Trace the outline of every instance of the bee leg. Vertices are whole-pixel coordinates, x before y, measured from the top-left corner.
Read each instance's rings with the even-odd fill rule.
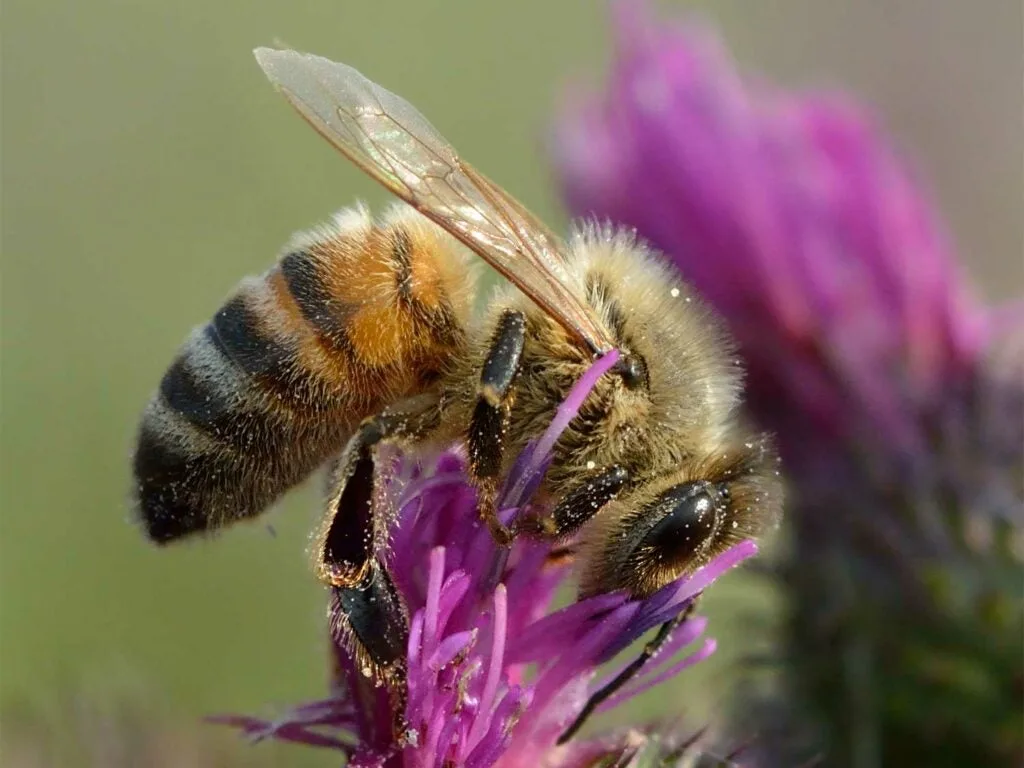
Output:
[[[436,396],[429,394],[412,398],[363,421],[349,441],[340,458],[332,482],[335,489],[317,538],[315,566],[318,578],[328,586],[349,587],[364,583],[375,554],[386,538],[386,523],[374,506],[375,463],[373,449],[380,442],[390,440],[415,440],[432,430],[439,421]]]
[[[515,310],[506,310],[499,319],[480,377],[477,402],[469,425],[468,444],[471,474],[480,492],[480,515],[499,544],[506,545],[512,542],[512,532],[500,522],[496,505],[498,483],[503,462],[504,441],[514,394],[514,383],[519,371],[525,339],[526,322],[523,313]]]
[[[660,628],[657,634],[644,648],[640,655],[612,680],[592,695],[571,725],[562,734],[556,743],[560,745],[571,739],[580,729],[601,703],[613,695],[632,679],[647,662],[654,657],[670,638],[675,629],[688,619],[695,609],[696,600],[689,603],[685,610],[676,617],[664,623]]]
[[[375,508],[375,473],[374,447],[382,441],[400,439],[414,440],[432,430],[438,422],[437,397],[426,395],[405,402],[363,422],[352,437],[342,454],[334,479],[336,489],[319,535],[316,566],[318,577],[332,589],[331,633],[349,652],[361,673],[388,687],[395,719],[395,738],[401,740],[406,729],[404,721],[406,652],[409,637],[408,614],[400,593],[378,553],[386,539],[388,521],[380,509]]]
[[[406,652],[409,634],[409,621],[406,607],[385,565],[376,553],[381,528],[384,524],[373,510],[374,463],[371,438],[380,433],[372,426],[363,425],[343,455],[342,471],[338,475],[343,486],[322,538],[317,566],[320,579],[331,587],[330,631],[335,642],[347,650],[359,673],[375,683],[387,685],[394,719],[393,728],[396,739],[404,731]]]
[[[331,620],[330,631],[333,639],[347,650],[359,674],[374,685],[383,684],[387,688],[392,716],[392,736],[396,743],[404,746],[409,736],[409,727],[405,717],[407,697],[406,674],[406,657],[409,638],[409,622],[406,607],[385,565],[375,556],[366,570],[366,576],[354,586],[332,586]]]
[[[629,472],[616,464],[589,477],[566,495],[555,507],[549,516],[528,516],[520,519],[512,527],[513,536],[522,534],[535,538],[554,540],[561,539],[575,532],[587,522],[602,508],[616,497],[625,486],[629,479]]]
[[[404,672],[409,629],[407,612],[401,597],[386,568],[377,558],[373,558],[366,570],[366,576],[354,586],[332,586],[332,635],[339,639],[351,653],[360,672],[365,676],[386,683],[393,692],[404,691]],[[404,699],[398,712],[404,710]]]

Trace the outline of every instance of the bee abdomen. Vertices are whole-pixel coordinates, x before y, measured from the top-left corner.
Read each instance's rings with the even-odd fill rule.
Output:
[[[163,542],[259,513],[285,489],[316,467],[325,446],[344,440],[344,420],[326,410],[315,412],[316,419],[287,399],[278,397],[270,383],[291,369],[297,389],[312,390],[310,377],[296,367],[296,355],[282,341],[268,336],[246,318],[244,291],[227,303],[207,326],[194,332],[164,376],[143,417],[135,455],[136,490],[139,513],[152,540]]]
[[[341,448],[354,425],[392,401],[428,386],[459,350],[472,296],[471,275],[455,242],[416,214],[398,214],[376,227],[362,210],[339,215],[334,226],[297,238],[280,263],[260,278],[247,278],[207,325],[194,331],[166,373],[143,416],[134,459],[137,511],[151,539],[162,543],[257,514]]]

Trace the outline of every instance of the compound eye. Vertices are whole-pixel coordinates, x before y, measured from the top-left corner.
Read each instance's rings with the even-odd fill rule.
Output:
[[[612,368],[621,378],[627,389],[634,390],[642,387],[646,389],[649,385],[647,368],[644,360],[638,355],[627,353],[622,356]]]
[[[651,516],[659,520],[648,531],[639,545],[654,553],[661,561],[681,565],[687,563],[709,543],[719,527],[722,497],[713,484],[702,481],[673,487],[662,494],[649,508]]]

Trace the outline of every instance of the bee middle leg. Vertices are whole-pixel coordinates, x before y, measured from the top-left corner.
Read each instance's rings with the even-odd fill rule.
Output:
[[[520,369],[525,338],[526,322],[524,313],[514,310],[506,310],[500,318],[490,344],[477,389],[477,402],[470,421],[468,437],[468,448],[471,474],[479,492],[479,505],[480,515],[499,544],[508,546],[513,538],[513,532],[500,521],[496,504],[497,493],[503,461],[505,441],[514,394],[514,384]]]

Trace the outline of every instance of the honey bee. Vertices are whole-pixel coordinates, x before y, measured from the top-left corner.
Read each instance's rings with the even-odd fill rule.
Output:
[[[376,220],[362,206],[338,214],[329,225],[295,236],[275,266],[258,278],[247,278],[208,324],[192,332],[142,417],[134,461],[137,508],[149,536],[160,544],[256,515],[318,467],[336,459],[332,494],[315,545],[315,568],[345,612],[341,631],[362,662],[381,682],[401,684],[408,632],[406,610],[379,554],[388,524],[375,510],[374,446],[387,441],[416,447],[463,441],[482,519],[502,546],[520,535],[576,542],[584,597],[619,589],[645,597],[741,540],[758,535],[779,514],[781,492],[772,441],[749,427],[742,414],[742,370],[723,324],[669,265],[625,228],[581,222],[564,242],[508,194],[465,162],[416,108],[346,65],[296,51],[263,49],[254,52],[262,69],[300,114],[341,153],[402,200]],[[616,349],[620,358],[595,386],[557,443],[539,494],[549,511],[503,525],[496,511],[496,493],[519,451],[544,431],[572,386],[598,357]],[[507,278],[480,315],[474,314],[476,256]],[[677,621],[666,625],[638,662],[642,664],[670,634]],[[610,691],[596,693],[588,711]]]

